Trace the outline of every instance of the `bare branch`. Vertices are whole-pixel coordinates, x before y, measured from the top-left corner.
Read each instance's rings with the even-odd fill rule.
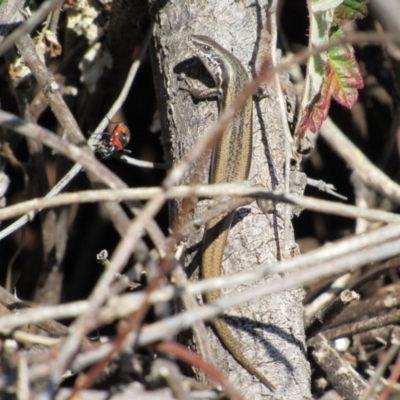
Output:
[[[362,179],[366,185],[374,189],[383,195],[386,196],[396,203],[400,203],[400,187],[397,183],[393,181],[385,174],[371,163],[357,147],[348,139],[345,136],[333,122],[328,118],[323,125],[321,129],[321,135],[331,146]]]
[[[262,198],[295,205],[302,208],[324,213],[350,218],[363,218],[367,220],[391,223],[400,222],[400,216],[394,213],[373,209],[368,209],[340,203],[291,194],[286,195],[278,192],[271,192],[262,188],[250,187],[246,184],[215,184],[213,185],[185,186],[172,187],[164,193],[167,199],[186,198],[217,197],[221,196]],[[46,197],[26,201],[0,209],[0,221],[8,219],[32,211],[71,204],[77,204],[95,202],[120,202],[130,200],[147,200],[162,193],[162,189],[156,187],[148,188],[97,190],[91,190],[62,194],[56,197]],[[203,222],[195,221],[199,226]],[[221,213],[227,211],[222,208]]]

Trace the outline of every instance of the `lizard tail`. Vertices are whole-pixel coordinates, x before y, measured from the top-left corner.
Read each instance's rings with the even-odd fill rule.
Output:
[[[222,261],[225,245],[228,235],[230,226],[233,218],[234,211],[224,216],[212,219],[207,225],[203,245],[202,270],[202,278],[207,279],[221,276],[221,269]],[[233,336],[224,318],[222,317],[212,321],[212,325],[218,338],[224,347],[228,350],[238,363],[239,363],[250,373],[255,376],[272,390],[276,389],[274,385],[247,359],[240,349],[239,345]],[[220,290],[205,293],[204,299],[208,303],[220,298]]]

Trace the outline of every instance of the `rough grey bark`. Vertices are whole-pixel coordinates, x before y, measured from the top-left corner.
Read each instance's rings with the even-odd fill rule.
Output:
[[[266,1],[255,2],[251,0],[236,2],[225,0],[206,0],[199,2],[173,0],[163,4],[162,8],[155,10],[153,61],[157,95],[161,116],[167,163],[171,164],[180,159],[218,118],[218,106],[216,101],[194,101],[185,91],[179,90],[186,85],[179,78],[182,72],[188,77],[213,86],[213,82],[197,61],[192,58],[185,41],[188,34],[192,33],[210,36],[240,59],[251,76],[265,17]],[[227,321],[243,352],[267,378],[277,386],[277,392],[273,393],[247,372],[228,354],[210,329],[208,337],[212,346],[217,366],[222,369],[236,387],[249,399],[273,398],[296,399],[311,398],[309,387],[310,373],[305,350],[302,303],[303,289],[295,289],[232,309],[225,313]],[[224,274],[230,274],[246,269],[253,269],[265,262],[274,262],[283,259],[284,239],[284,223],[277,213],[264,214],[255,202],[237,210],[225,250],[223,268]],[[280,120],[277,99],[272,88],[268,97],[254,104],[254,136],[252,165],[249,179],[250,183],[282,191],[284,184],[285,140]],[[203,231],[201,228],[197,233],[188,239],[185,265],[190,273],[197,267],[200,256]],[[185,183],[204,183],[208,181],[208,170],[210,151],[196,164],[185,179]],[[177,223],[174,216],[184,219],[189,206],[181,203],[175,203],[172,207],[173,223]],[[194,210],[190,210],[188,218],[199,215],[211,202],[203,199]],[[292,255],[298,254],[291,227],[289,248]],[[270,285],[279,280],[281,276],[271,276],[256,284]],[[230,295],[248,288],[252,285],[244,285],[229,291]],[[283,213],[283,205],[277,205],[279,215]]]

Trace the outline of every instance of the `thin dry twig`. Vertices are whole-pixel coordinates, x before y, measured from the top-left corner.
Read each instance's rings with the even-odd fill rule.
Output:
[[[391,371],[391,373],[386,386],[383,392],[379,395],[378,400],[388,400],[391,396],[399,379],[400,373],[400,354],[398,351],[396,361]]]
[[[19,356],[18,365],[17,382],[16,387],[16,395],[19,400],[28,400],[31,398],[28,374],[28,364],[26,359],[24,355],[20,354]]]
[[[198,309],[199,306],[194,296],[190,294],[185,290],[188,284],[188,280],[186,272],[180,262],[178,262],[172,273],[172,281],[178,289],[182,289],[182,294],[181,298],[184,306],[187,311]],[[213,366],[215,363],[210,343],[207,339],[207,330],[203,321],[197,321],[192,328],[198,351],[203,358]],[[177,261],[181,258],[176,253],[175,257]],[[184,246],[180,246],[178,250],[182,250]]]
[[[25,345],[33,345],[35,344],[50,347],[56,346],[60,344],[61,339],[52,337],[34,334],[28,333],[23,331],[17,330],[3,329],[5,330],[0,330],[0,334],[5,337],[9,336],[16,341]],[[54,336],[54,331],[53,334]]]
[[[279,192],[273,192],[257,187],[250,187],[246,184],[212,184],[208,185],[170,187],[165,194],[167,199],[194,197],[216,197],[221,196],[262,198],[295,205],[302,208],[324,213],[350,218],[363,218],[367,220],[389,223],[400,222],[400,216],[394,213],[373,209],[367,209],[341,203],[318,199],[292,194],[283,194]],[[98,202],[120,202],[130,200],[147,200],[161,193],[162,189],[155,187],[148,188],[90,190],[61,194],[56,197],[46,197],[26,201],[0,209],[0,221],[15,217],[32,211],[65,205]]]
[[[317,314],[314,318],[306,327],[306,333],[308,339],[318,334],[323,328],[323,327],[328,325],[347,307],[348,307],[353,300],[357,300],[361,297],[357,293],[349,290],[343,290],[337,298],[333,301],[323,310]]]
[[[152,162],[141,160],[128,156],[123,155],[121,158],[124,162],[130,165],[142,168],[157,169],[162,169],[162,170],[166,169],[166,164],[160,163]]]
[[[311,340],[312,351],[312,355],[317,364],[320,366],[326,375],[329,381],[337,392],[344,398],[351,400],[357,400],[364,391],[366,387],[366,382],[351,365],[349,361],[340,356],[336,350],[335,350],[324,336],[320,334]]]
[[[75,119],[63,98],[59,86],[54,77],[49,71],[44,63],[40,59],[37,53],[33,42],[30,37],[25,35],[20,37],[17,43],[18,50],[23,57],[25,62],[38,82],[52,110],[63,130],[67,135],[68,139],[75,143],[81,143],[85,141],[85,139]],[[82,152],[89,152],[89,148],[82,148]]]
[[[328,290],[325,291],[318,296],[311,302],[304,307],[304,312],[306,323],[306,325],[323,309],[329,305],[337,296],[341,292],[346,288],[348,284],[351,279],[351,274],[346,273],[333,281]]]
[[[381,194],[391,199],[393,202],[400,203],[400,186],[369,161],[365,156],[341,131],[332,121],[329,117],[324,123],[321,129],[321,135],[330,145],[360,177],[368,187],[373,188]]]
[[[185,347],[179,344],[172,342],[167,342],[163,341],[163,342],[157,344],[156,349],[161,352],[174,356],[182,361],[186,362],[191,365],[197,368],[201,368],[207,375],[215,381],[222,386],[224,392],[233,400],[243,400],[243,398],[227,379],[223,375],[221,372],[212,365],[207,363],[200,357],[196,354],[192,352]]]
[[[8,316],[9,317],[15,317],[19,320],[19,315],[24,313],[24,310],[31,309],[28,305],[18,299],[13,295],[0,286],[0,303],[15,314]],[[63,325],[51,319],[41,318],[41,320],[36,322],[35,325],[47,332],[58,337],[65,336],[69,333],[67,328]],[[19,327],[25,324],[18,324]],[[2,317],[7,319],[7,316]],[[29,325],[29,319],[27,323]]]
[[[140,400],[177,400],[170,388],[165,388],[149,391],[134,387],[125,389],[123,392],[110,393],[110,390],[85,390],[81,392],[81,399],[88,400],[133,400],[131,399]],[[73,390],[69,388],[61,388],[56,395],[55,400],[70,400],[73,393]],[[212,400],[216,398],[208,391],[202,390],[204,391],[198,391],[199,398],[207,400],[208,399]],[[41,397],[37,396],[35,400],[45,400],[49,398],[45,394]]]
[[[343,196],[336,192],[336,188],[331,184],[329,184],[321,180],[317,180],[307,177],[307,185],[315,187],[319,190],[327,193],[344,201],[348,200],[347,197]]]
[[[377,388],[379,381],[383,376],[387,368],[394,358],[399,352],[400,346],[398,343],[394,343],[386,353],[379,363],[377,368],[375,372],[369,380],[368,385],[366,389],[360,398],[360,400],[365,400],[374,399],[376,396],[375,389]]]
[[[331,329],[323,331],[324,336],[326,336],[329,340],[333,340],[339,337],[345,337],[364,332],[384,326],[392,324],[398,324],[400,320],[400,311],[394,311],[381,317],[376,317],[363,321],[359,321],[352,323],[342,325],[336,328]]]

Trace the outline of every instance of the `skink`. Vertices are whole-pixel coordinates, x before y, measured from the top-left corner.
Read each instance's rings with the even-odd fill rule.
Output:
[[[220,137],[213,150],[211,164],[210,183],[227,183],[248,180],[252,153],[252,97],[246,101],[244,106],[235,116]],[[199,98],[217,97],[220,105],[220,110],[224,110],[231,105],[248,81],[247,72],[239,60],[209,37],[198,35],[190,35],[187,41],[188,46],[209,72],[215,82],[216,88],[201,90],[190,87],[189,91],[194,97]],[[224,250],[234,212],[214,219],[207,223],[204,236],[201,275],[206,279],[220,276]],[[221,342],[231,354],[246,370],[259,379],[271,389],[275,389],[274,385],[244,356],[237,342],[230,331],[224,318],[220,317],[211,322],[215,331]],[[205,295],[206,302],[214,301],[220,297],[220,291],[212,291]]]

